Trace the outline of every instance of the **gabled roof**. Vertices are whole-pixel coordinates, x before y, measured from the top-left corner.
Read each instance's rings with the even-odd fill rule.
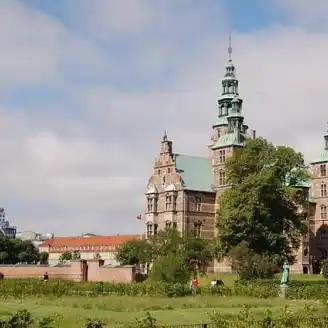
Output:
[[[209,192],[213,192],[212,188],[213,180],[211,160],[205,157],[187,156],[189,155],[174,154],[175,158],[176,168],[182,178],[183,189],[187,190],[202,191]]]
[[[49,240],[45,241],[41,246],[48,246],[52,247],[63,246],[116,246],[124,244],[127,241],[133,239],[140,239],[140,235],[117,235],[113,236],[103,236],[79,237],[59,237]]]

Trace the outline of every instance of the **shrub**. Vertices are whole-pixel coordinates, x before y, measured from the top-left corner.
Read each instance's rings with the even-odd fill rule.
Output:
[[[242,243],[235,247],[229,252],[229,256],[232,261],[232,268],[236,271],[238,275],[241,280],[262,279],[272,279],[280,270],[279,263],[280,265],[281,260],[277,257],[266,254],[259,254],[248,248],[246,244]]]
[[[158,257],[154,262],[150,274],[150,280],[157,281],[169,283],[186,283],[190,278],[190,272],[188,268],[185,264],[184,258],[180,257],[175,254],[170,253],[167,255]]]
[[[322,273],[323,277],[327,279],[328,277],[328,259],[326,259],[322,261],[321,264]]]

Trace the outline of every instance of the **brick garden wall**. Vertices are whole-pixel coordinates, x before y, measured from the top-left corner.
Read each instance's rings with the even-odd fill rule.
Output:
[[[50,279],[63,279],[79,281],[87,280],[88,281],[109,281],[131,283],[134,279],[134,274],[135,268],[131,266],[104,267],[99,264],[99,261],[87,261],[86,263],[88,268],[86,278],[83,272],[83,264],[79,261],[72,261],[69,265],[61,266],[33,265],[0,265],[0,271],[4,274],[5,278],[38,278],[42,279],[45,272],[47,272]]]

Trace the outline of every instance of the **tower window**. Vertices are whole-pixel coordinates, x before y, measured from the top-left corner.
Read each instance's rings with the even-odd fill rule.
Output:
[[[170,210],[172,207],[172,197],[171,195],[167,195],[166,198],[166,210]]]
[[[219,185],[223,186],[224,185],[226,184],[226,180],[225,173],[223,170],[220,170],[219,175]]]
[[[197,237],[201,237],[201,223],[199,222],[195,222],[194,224],[194,228],[195,236]]]
[[[154,236],[156,236],[158,231],[158,224],[154,224],[154,227],[153,232]]]
[[[327,175],[326,168],[326,164],[322,164],[321,166],[320,164],[320,175],[321,177],[325,177]]]
[[[323,205],[320,207],[320,216],[322,220],[327,219],[327,206]]]
[[[153,210],[153,199],[150,197],[148,197],[147,200],[147,206],[148,212],[152,212]]]
[[[168,168],[167,171],[167,173],[171,173],[171,168]]]
[[[158,175],[161,175],[161,171],[162,170],[158,169]]]
[[[323,183],[322,182],[320,191],[321,193],[321,197],[326,197],[327,195],[327,187],[325,183]]]
[[[195,211],[196,211],[200,212],[201,210],[201,198],[199,197],[195,197]]]
[[[226,157],[226,155],[225,150],[220,150],[219,153],[219,159],[220,163],[225,163]]]
[[[153,232],[153,227],[151,223],[148,223],[147,226],[146,234],[147,238],[150,238],[152,236]]]

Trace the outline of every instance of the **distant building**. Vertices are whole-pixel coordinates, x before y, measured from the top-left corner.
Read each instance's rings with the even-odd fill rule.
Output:
[[[44,235],[40,233],[36,233],[32,231],[22,231],[24,232],[19,232],[16,234],[16,238],[23,239],[21,240],[31,241],[37,249],[38,248],[39,248],[41,244],[43,244],[46,240],[50,240],[54,238],[54,234],[52,233],[48,233]]]
[[[15,226],[11,226],[6,216],[5,208],[1,207],[0,210],[0,233],[11,238],[15,238],[17,229]]]
[[[119,247],[127,241],[133,239],[140,239],[141,235],[126,235],[104,236],[94,236],[91,234],[86,234],[81,237],[58,237],[44,241],[39,247],[40,252],[49,252],[49,260],[48,258],[49,265],[55,265],[59,263],[61,254],[68,251],[74,253],[74,252],[78,253],[81,259],[86,260],[91,260],[96,259],[104,261],[104,265],[119,265],[115,257],[118,246]]]

